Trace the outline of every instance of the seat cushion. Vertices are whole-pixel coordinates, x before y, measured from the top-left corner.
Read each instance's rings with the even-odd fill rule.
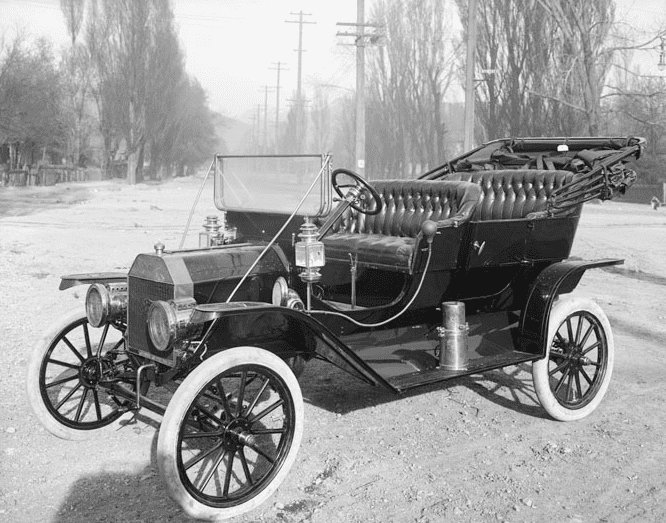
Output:
[[[416,237],[419,233],[422,224],[425,220],[440,221],[454,216],[469,204],[475,205],[479,198],[479,192],[474,184],[448,181],[412,180],[381,180],[372,182],[382,201],[382,209],[377,215],[367,215],[351,210],[343,216],[334,231],[392,236]]]
[[[413,255],[417,241],[421,238],[421,225],[426,220],[436,221],[438,228],[455,227],[469,220],[482,192],[477,184],[459,181],[387,180],[372,182],[382,201],[382,209],[377,215],[367,215],[348,209],[334,226],[331,233],[322,239],[326,249],[326,260],[340,263],[350,263],[350,255],[357,257],[359,267],[409,272],[413,261]]]
[[[515,169],[506,170],[481,170],[465,172],[455,172],[446,176],[445,180],[460,180],[479,184],[483,192],[480,200],[472,217],[472,221],[478,221],[512,219],[524,219],[528,214],[545,210],[547,206],[548,199],[553,191],[570,182],[574,175],[570,171]]]
[[[335,260],[346,262],[350,261],[349,254],[354,253],[357,257],[358,263],[365,267],[391,270],[408,271],[411,264],[416,238],[408,237],[388,236],[380,234],[362,234],[341,232],[332,234],[323,239],[327,260],[331,261]]]

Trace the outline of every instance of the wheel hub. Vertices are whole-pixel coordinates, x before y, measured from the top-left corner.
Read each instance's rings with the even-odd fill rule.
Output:
[[[584,356],[582,348],[573,344],[568,344],[563,348],[554,348],[551,352],[554,356],[570,362],[570,364],[574,365],[579,368],[587,365],[591,365],[592,361],[588,357]]]
[[[225,449],[234,451],[245,446],[254,444],[254,437],[250,432],[251,425],[245,418],[237,418],[228,423],[222,436],[223,441],[223,445]]]
[[[79,372],[79,378],[81,383],[88,388],[95,388],[98,384],[102,377],[102,371],[101,364],[97,358],[89,358],[82,363]]]

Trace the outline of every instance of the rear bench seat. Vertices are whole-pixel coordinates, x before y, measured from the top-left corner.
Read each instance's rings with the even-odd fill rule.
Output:
[[[359,266],[404,272],[409,272],[417,239],[423,222],[427,220],[435,221],[439,228],[463,223],[469,220],[482,196],[480,185],[463,181],[439,180],[383,180],[372,183],[382,199],[382,209],[378,215],[367,215],[351,210],[344,215],[331,233],[322,239],[325,245],[327,261],[338,261],[349,263],[351,254],[358,257]]]
[[[481,221],[526,218],[531,213],[545,210],[548,199],[553,191],[570,182],[574,175],[571,171],[521,169],[515,170],[483,170],[464,172],[455,172],[446,176],[446,180],[471,182],[480,185],[482,192],[479,202],[472,217],[472,221]],[[580,212],[580,206],[573,209],[572,213]]]

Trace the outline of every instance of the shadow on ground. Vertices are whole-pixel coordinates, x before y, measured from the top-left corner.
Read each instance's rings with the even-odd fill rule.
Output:
[[[305,371],[299,380],[305,402],[334,413],[346,414],[354,411],[394,402],[435,391],[447,390],[462,386],[466,387],[488,400],[500,406],[522,414],[537,418],[548,418],[537,399],[532,382],[531,365],[525,364],[505,368],[416,388],[399,395],[382,388],[370,386],[332,365],[316,361],[307,364]]]
[[[542,418],[546,417],[536,399],[529,372],[529,365],[521,365],[425,387],[398,396],[387,391],[369,386],[331,365],[320,362],[310,362],[301,378],[301,385],[306,402],[322,409],[343,414],[391,402],[397,402],[420,394],[464,386],[497,405],[531,417]],[[156,464],[156,450],[159,422],[138,414],[137,419],[156,428],[151,447],[151,464],[136,473],[104,473],[81,477],[72,487],[53,520],[58,523],[111,522],[147,522],[160,521],[173,522],[190,521],[168,496]],[[168,397],[161,397],[163,401],[168,401]]]

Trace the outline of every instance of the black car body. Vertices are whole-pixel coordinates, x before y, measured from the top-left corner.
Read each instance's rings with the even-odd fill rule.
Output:
[[[301,396],[296,377],[310,358],[326,360],[368,383],[398,393],[419,386],[523,362],[534,362],[533,376],[538,397],[548,414],[559,420],[581,419],[596,408],[608,387],[613,361],[613,341],[606,315],[589,300],[567,297],[588,269],[623,263],[616,259],[584,261],[569,258],[584,202],[609,199],[624,192],[637,177],[627,162],[639,158],[645,141],[631,138],[515,138],[493,141],[427,172],[418,179],[365,181],[349,170],[331,168],[330,156],[256,157],[215,157],[215,202],[225,213],[224,223],[209,217],[198,248],[170,250],[157,244],[153,252],[138,255],[128,274],[102,273],[64,276],[61,288],[90,283],[85,315],[71,316],[46,337],[31,361],[27,385],[33,408],[49,430],[62,437],[82,437],[117,420],[126,411],[146,408],[165,415],[158,443],[158,462],[171,496],[192,516],[212,519],[230,517],[254,508],[274,492],[294,461],[303,429]],[[148,394],[149,385],[177,388],[167,407]]]

